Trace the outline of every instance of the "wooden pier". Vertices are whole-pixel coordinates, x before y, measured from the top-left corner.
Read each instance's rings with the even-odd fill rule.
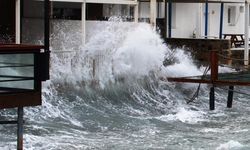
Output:
[[[23,108],[29,106],[37,106],[42,104],[41,93],[41,82],[47,80],[47,69],[48,60],[47,58],[48,54],[44,50],[44,46],[37,46],[14,44],[10,44],[6,45],[2,44],[0,46],[0,55],[1,59],[0,66],[0,109],[13,108],[17,108],[17,120],[0,121],[0,124],[17,124],[17,149],[19,150],[23,149]],[[17,71],[19,75],[14,74],[10,70]]]
[[[188,77],[189,76],[181,77],[167,77],[167,80],[170,82],[195,83],[200,84],[207,84],[211,85],[209,97],[210,110],[214,110],[215,108],[215,88],[219,86],[228,86],[228,98],[227,107],[231,108],[232,107],[233,97],[234,86],[250,86],[250,77],[249,79],[250,72],[248,71],[243,71],[231,73],[219,73],[219,66],[221,63],[220,58],[222,51],[230,48],[230,41],[226,40],[222,40],[200,39],[175,39],[177,38],[173,39],[166,40],[167,43],[174,45],[189,45],[194,46],[199,49],[199,47],[203,47],[201,49],[206,50],[204,51],[208,54],[207,57],[207,61],[209,65],[208,68],[210,68],[211,72],[209,75],[196,76]]]

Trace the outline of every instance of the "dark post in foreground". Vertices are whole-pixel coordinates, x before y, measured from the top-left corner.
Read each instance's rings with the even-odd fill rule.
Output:
[[[229,86],[228,95],[227,107],[230,108],[232,108],[233,98],[233,96],[234,86]]]
[[[18,138],[17,143],[17,148],[18,150],[22,150],[23,148],[23,107],[18,107],[18,117],[17,124],[18,128],[17,129],[17,140]]]
[[[215,96],[214,89],[215,91],[215,86],[214,82],[218,80],[218,58],[217,51],[212,50],[210,53],[210,63],[211,73],[211,77],[212,87],[210,89],[210,99],[209,103],[210,107],[210,110],[214,110],[215,108]]]

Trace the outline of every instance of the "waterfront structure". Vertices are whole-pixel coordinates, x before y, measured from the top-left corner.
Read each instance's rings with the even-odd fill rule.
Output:
[[[171,9],[171,28],[173,37],[205,37],[205,28],[206,6],[207,4],[208,14],[208,27],[207,36],[212,37],[219,37],[219,21],[221,13],[221,5],[220,1],[213,0],[208,2],[217,2],[213,3],[206,4],[204,0],[202,1],[190,1],[193,3],[188,3],[184,1],[176,0],[166,1],[146,0],[85,0],[51,0],[54,12],[54,19],[77,19],[83,21],[82,25],[85,32],[86,28],[86,22],[93,20],[97,20],[101,21],[106,20],[111,16],[122,16],[128,20],[148,22],[156,26],[161,26],[161,28],[168,28],[168,23],[167,26],[163,26],[162,20],[169,17],[170,12],[169,9]],[[244,21],[245,7],[244,0],[238,0],[233,1],[231,0],[227,0],[223,7],[223,33],[244,33]],[[169,6],[169,2],[171,2],[171,8]],[[202,3],[196,3],[198,2],[204,2]],[[170,20],[167,18],[167,22]]]
[[[214,2],[206,4],[206,0],[194,0],[190,1],[172,0],[163,0],[159,1],[155,0],[51,0],[51,15],[54,20],[77,20],[82,21],[81,26],[83,34],[86,35],[87,30],[89,30],[86,24],[92,21],[103,21],[108,20],[109,17],[114,16],[122,16],[126,21],[145,22],[150,22],[153,26],[157,26],[162,30],[162,34],[167,36],[171,33],[171,37],[200,38],[205,36],[213,38],[220,38],[220,33],[219,29],[220,25],[221,9],[221,2],[224,2],[222,15],[223,19],[223,34],[230,34],[235,33],[244,34],[245,6],[245,0],[210,0],[207,2]],[[14,2],[15,14],[9,14],[6,18],[11,18],[11,15],[15,15],[17,26],[10,28],[12,35],[15,31],[15,40],[18,44],[20,40],[20,33],[21,27],[18,25],[20,21],[18,16],[20,16],[20,0]],[[27,19],[35,18],[38,19],[37,13],[26,13]],[[207,20],[207,29],[205,29],[206,18]],[[169,23],[171,17],[171,27]],[[83,35],[83,37],[83,42],[85,39]],[[26,9],[32,9],[31,7]]]
[[[49,79],[49,60],[50,56],[49,43],[49,0],[40,1],[32,0],[17,1],[13,0],[1,0],[0,3],[0,76],[0,109],[17,108],[17,120],[0,120],[0,124],[17,124],[17,150],[23,150],[23,130],[24,132],[23,123],[24,107],[33,106],[38,106],[42,104],[42,82]],[[36,34],[32,34],[34,28],[39,29]],[[38,45],[33,45],[38,43],[37,38],[43,42]],[[37,23],[32,21],[37,19],[41,22]],[[40,35],[35,39],[31,39],[36,37],[32,35]],[[34,6],[35,9],[26,9]],[[32,19],[28,18],[32,16]]]
[[[86,28],[87,20],[96,20],[90,23],[97,23],[97,21],[105,21],[112,15],[124,16],[125,20],[137,22],[142,21],[149,22],[154,27],[161,27],[164,36],[172,37],[211,38],[222,38],[222,33],[226,33],[231,30],[233,34],[239,32],[243,23],[239,23],[243,20],[245,25],[245,39],[244,43],[248,43],[248,32],[249,8],[248,1],[218,0],[211,0],[207,1],[203,0],[191,0],[193,5],[181,2],[189,2],[183,0],[161,1],[157,2],[156,0],[147,1],[125,0],[86,0],[82,1],[78,0],[53,0],[51,4],[51,18],[55,19],[70,20],[80,20],[83,38],[82,41],[85,42]],[[48,17],[48,7],[45,8],[45,14],[38,8],[43,8],[43,1],[33,0],[20,1],[6,0],[1,2],[0,6],[2,11],[1,16],[2,19],[0,32],[1,34],[1,43],[22,43],[37,44],[45,37],[43,42],[45,47],[9,45],[5,45],[0,47],[2,54],[30,54],[33,64],[20,62],[4,62],[2,68],[18,67],[33,67],[33,76],[24,76],[2,75],[3,79],[2,82],[8,82],[25,81],[29,80],[33,81],[32,87],[27,88],[13,87],[1,87],[2,91],[2,100],[0,95],[1,108],[19,107],[18,114],[19,114],[18,121],[8,121],[2,123],[18,123],[20,126],[19,139],[22,140],[22,126],[23,106],[32,106],[41,104],[41,81],[48,79],[48,59],[49,55],[48,30],[43,31],[44,27],[48,27],[48,21],[42,22],[43,17]],[[215,71],[215,77],[206,82],[213,84],[217,82],[217,69],[218,65],[212,65]],[[248,44],[245,44],[245,54],[248,60]],[[214,109],[214,94],[211,94],[212,100],[211,109]],[[227,19],[224,18],[224,11],[225,7],[227,11]],[[231,26],[239,27],[238,30],[232,31]],[[223,30],[223,24],[227,24],[228,28]],[[186,8],[190,10],[190,14],[185,12]],[[183,14],[187,14],[187,21],[182,21],[186,18]],[[213,21],[214,17],[221,20],[219,21]],[[18,101],[21,96],[26,100]],[[22,142],[19,141],[18,146],[22,147]],[[203,3],[205,2],[214,2],[214,4]],[[194,2],[204,2],[195,5]],[[245,16],[244,20],[242,17],[243,11]],[[231,99],[228,104],[231,108]],[[229,82],[230,85],[235,83]],[[9,99],[13,101],[5,101]],[[224,3],[231,3],[224,5]],[[25,93],[25,95],[21,94],[19,93]],[[216,22],[219,24],[213,24]],[[5,66],[6,64],[11,66]]]
[[[95,29],[94,25],[107,20],[112,16],[120,16],[124,21],[131,22],[147,22],[157,29],[161,32],[162,37],[175,38],[213,38],[217,39],[226,37],[231,38],[232,46],[239,50],[244,50],[244,55],[245,65],[248,65],[249,56],[248,47],[249,40],[249,0],[50,0],[51,6],[50,10],[51,22],[51,34],[56,33],[62,29],[55,29],[54,24],[71,23],[78,24],[77,31],[81,31],[79,38],[73,41],[82,41],[71,45],[71,50],[79,49],[79,46],[86,42],[91,35],[91,31]],[[34,7],[41,7],[38,5],[30,5],[25,7],[24,13],[21,13],[20,5],[23,0],[9,1],[12,12],[5,15],[3,15],[5,22],[10,22],[6,29],[6,23],[2,23],[0,27],[0,32],[5,34],[0,35],[0,41],[2,40],[18,43],[20,43],[21,39],[20,35],[22,35],[22,41],[28,43],[32,43],[36,44],[41,42],[42,29],[42,22],[41,17]],[[53,46],[54,50],[61,50],[60,43],[65,43],[62,38],[58,37],[61,40],[51,41],[51,46]],[[72,28],[68,25],[67,32],[76,32],[76,27]],[[237,35],[241,37],[240,41],[235,41]],[[28,3],[33,0],[26,0],[25,3]],[[26,10],[33,10],[32,13]],[[1,11],[5,11],[5,9],[1,9]],[[19,19],[21,15],[22,20]]]

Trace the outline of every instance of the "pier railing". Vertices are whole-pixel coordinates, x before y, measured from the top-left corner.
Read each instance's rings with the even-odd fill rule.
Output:
[[[234,86],[250,86],[250,71],[244,69],[239,71],[235,70],[234,72],[228,73],[219,73],[219,65],[227,64],[230,60],[234,59],[224,52],[229,50],[231,45],[229,40],[199,39],[179,39],[173,38],[171,39],[166,39],[166,42],[171,45],[176,47],[185,45],[189,47],[194,47],[197,51],[200,50],[199,53],[203,55],[204,59],[206,59],[209,64],[203,75],[199,76],[195,76],[190,77],[186,76],[182,77],[167,77],[167,80],[170,82],[196,83],[200,85],[201,84],[210,84],[210,100],[209,102],[210,106],[210,110],[215,110],[215,87],[227,86],[229,87],[228,92],[228,100],[227,107],[231,108],[233,99]],[[239,61],[244,61],[244,59],[239,59]],[[208,74],[208,70],[210,70],[211,74]]]

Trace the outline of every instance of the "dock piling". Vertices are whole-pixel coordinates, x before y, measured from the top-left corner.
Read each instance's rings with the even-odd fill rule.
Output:
[[[232,108],[233,97],[234,87],[235,86],[229,86],[228,95],[227,108]]]
[[[214,87],[213,85],[210,89],[210,99],[209,100],[210,110],[215,110],[215,98]]]
[[[18,107],[18,112],[17,127],[17,150],[23,150],[23,107]]]

